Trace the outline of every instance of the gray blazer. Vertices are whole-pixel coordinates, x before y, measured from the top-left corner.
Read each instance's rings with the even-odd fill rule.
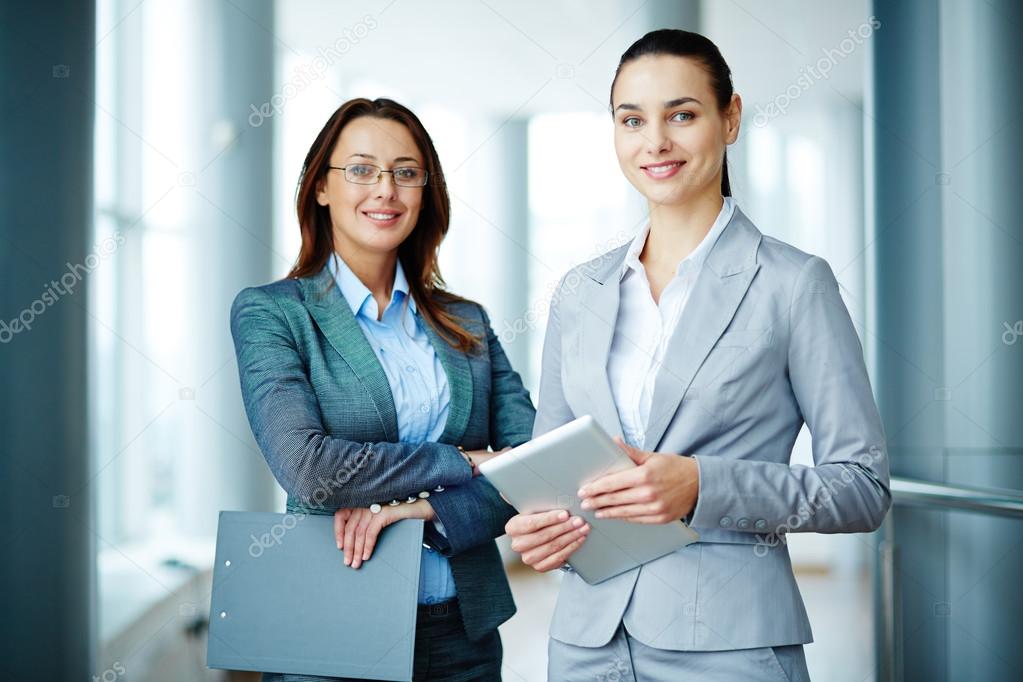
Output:
[[[444,492],[432,492],[429,500],[445,529],[446,537],[426,523],[428,542],[449,557],[467,636],[479,640],[515,613],[515,607],[494,538],[504,534],[504,525],[515,512],[483,477],[474,477],[457,444],[468,450],[514,446],[529,440],[535,412],[527,391],[506,357],[482,307],[470,302],[447,303],[447,310],[460,318],[465,328],[483,338],[482,351],[474,355],[459,353],[427,326],[427,332],[447,374],[450,391],[449,416],[439,442],[416,444],[399,443],[396,412],[386,375],[327,267],[319,275],[246,289],[236,296],[230,315],[244,404],[254,436],[273,474],[288,494],[287,509],[330,515],[338,508],[364,506],[444,486]]]
[[[672,650],[722,650],[807,643],[813,638],[784,541],[787,532],[865,532],[877,529],[890,505],[888,464],[884,436],[856,333],[828,263],[769,237],[764,237],[738,208],[709,254],[669,346],[656,385],[643,449],[697,456],[700,479],[699,502],[688,520],[701,535],[700,542],[592,587],[570,571],[564,578],[551,626],[551,637],[571,644],[593,647],[607,643],[622,620],[632,636],[649,646]],[[584,414],[592,414],[611,435],[622,432],[605,368],[619,307],[619,273],[628,246],[622,246],[567,273],[555,295],[545,342],[535,437]],[[789,465],[792,447],[804,420],[812,435],[814,467]]]

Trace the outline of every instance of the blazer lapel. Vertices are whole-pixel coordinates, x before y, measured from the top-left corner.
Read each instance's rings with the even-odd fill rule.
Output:
[[[446,341],[428,324],[424,323],[424,327],[445,371],[449,386],[450,398],[448,415],[444,430],[439,439],[441,443],[460,444],[468,424],[473,400],[473,382],[471,369],[467,355],[454,348]]]
[[[582,278],[578,297],[579,321],[576,330],[580,361],[578,371],[586,374],[578,382],[585,392],[590,405],[592,414],[611,436],[621,436],[623,432],[607,371],[607,364],[616,325],[620,301],[619,274],[628,248],[628,243],[610,254],[590,272],[583,271],[587,276]]]
[[[760,267],[755,261],[762,235],[737,207],[733,216],[713,247],[699,275],[689,300],[666,349],[663,362],[656,379],[643,450],[656,451],[668,426],[676,413],[696,373],[730,322]]]
[[[368,391],[378,412],[386,439],[393,442],[398,440],[397,417],[393,398],[387,377],[348,304],[340,292],[328,267],[324,267],[319,274],[299,280],[304,296],[304,304],[331,345],[349,366]]]

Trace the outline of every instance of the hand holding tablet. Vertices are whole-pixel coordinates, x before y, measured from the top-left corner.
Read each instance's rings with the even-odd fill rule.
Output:
[[[536,525],[536,529],[520,529],[526,532],[537,531],[534,542],[549,536],[549,541],[563,543],[558,554],[568,554],[568,563],[587,583],[596,583],[677,550],[695,541],[699,536],[680,521],[645,525],[619,519],[598,519],[593,512],[583,509],[577,493],[584,485],[605,475],[635,468],[636,464],[600,427],[592,417],[584,416],[484,463],[480,470],[523,515],[551,511],[551,518],[540,515],[529,518],[528,523]],[[566,516],[558,510],[564,510],[571,516]]]

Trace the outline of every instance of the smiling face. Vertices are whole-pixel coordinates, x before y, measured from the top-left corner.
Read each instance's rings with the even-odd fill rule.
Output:
[[[394,252],[415,228],[422,203],[424,188],[394,185],[392,173],[383,173],[376,184],[356,184],[346,180],[344,170],[329,170],[318,190],[316,200],[322,206],[328,206],[332,223],[335,249],[348,259]],[[424,161],[408,129],[397,121],[363,115],[344,126],[329,159],[329,165],[337,167],[371,164],[387,170],[410,166],[424,168]]]
[[[657,55],[641,57],[623,66],[614,85],[612,100],[615,128],[614,141],[619,164],[626,177],[652,204],[667,205],[684,204],[710,193],[719,193],[725,147],[737,139],[742,102],[736,93],[725,112],[720,111],[708,72],[698,61],[685,57]]]

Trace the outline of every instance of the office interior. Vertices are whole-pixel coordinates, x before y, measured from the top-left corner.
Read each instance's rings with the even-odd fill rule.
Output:
[[[674,26],[704,33],[719,45],[745,104],[741,136],[727,152],[734,197],[764,232],[830,262],[860,337],[888,440],[894,503],[882,529],[866,535],[792,534],[787,540],[815,633],[806,658],[814,680],[1011,680],[1023,665],[1023,240],[1021,181],[1023,6],[1010,0],[688,1],[648,0],[275,2],[271,0],[57,0],[43,3],[5,3],[0,15],[3,106],[0,320],[28,322],[0,332],[0,498],[7,528],[0,574],[4,619],[0,678],[12,680],[248,680],[253,674],[207,669],[205,655],[214,544],[220,510],[282,511],[284,498],[253,438],[242,405],[227,313],[238,290],[284,277],[299,253],[294,194],[302,159],[323,122],[346,98],[390,96],[418,112],[438,147],[452,201],[451,230],[441,250],[441,270],[450,288],[484,304],[512,363],[536,399],[547,303],[566,270],[630,239],[644,226],[646,206],[616,166],[607,102],[611,76],[624,48],[651,29]],[[545,680],[547,626],[561,576],[526,569],[503,541],[502,549],[520,612],[502,627],[506,681]],[[792,461],[810,465],[810,434],[803,428]]]

